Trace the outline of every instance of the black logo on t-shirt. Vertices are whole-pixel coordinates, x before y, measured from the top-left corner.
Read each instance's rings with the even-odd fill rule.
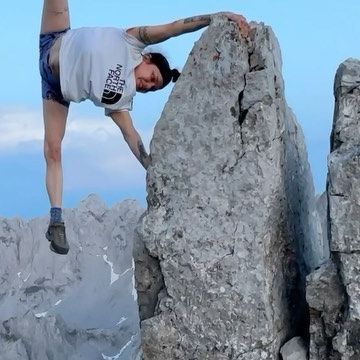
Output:
[[[116,69],[110,69],[105,84],[101,102],[108,105],[112,105],[118,102],[121,98],[124,91],[125,84],[125,80],[121,79],[120,78],[122,71],[123,66],[117,63]]]

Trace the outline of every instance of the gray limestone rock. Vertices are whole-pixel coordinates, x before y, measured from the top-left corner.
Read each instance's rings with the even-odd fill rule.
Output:
[[[359,111],[360,75],[360,62],[355,59],[348,59],[339,66],[335,78],[334,87],[335,103],[334,118],[331,139],[331,152],[339,148],[339,147],[346,148],[356,147],[359,143],[360,133],[360,129],[358,125]]]
[[[316,243],[319,248],[317,252],[319,256],[316,268],[328,261],[330,256],[329,242],[328,231],[328,200],[327,193],[326,191],[316,197],[315,209],[312,215],[314,219],[315,229],[315,239],[317,239]]]
[[[151,317],[154,315],[158,301],[158,295],[164,287],[164,282],[158,261],[150,255],[136,228],[134,236],[133,253],[135,264],[135,276],[139,310],[139,316],[141,321]]]
[[[278,359],[280,348],[285,340],[303,332],[307,325],[307,316],[305,300],[305,274],[317,264],[319,257],[314,251],[313,241],[315,228],[310,215],[315,208],[314,191],[302,132],[284,98],[280,50],[276,39],[270,28],[260,24],[252,24],[251,42],[241,39],[235,25],[221,18],[216,18],[195,45],[155,129],[151,145],[152,164],[148,171],[148,210],[139,225],[139,241],[143,241],[152,259],[157,259],[165,285],[157,294],[148,282],[150,303],[158,302],[153,315],[142,322],[142,342],[145,359],[167,360]],[[142,293],[147,286],[140,285]]]
[[[283,360],[306,360],[308,359],[307,354],[307,350],[304,342],[302,338],[300,337],[295,337],[289,341],[282,347],[280,352]]]
[[[331,235],[330,240],[330,248],[337,263],[341,281],[346,291],[346,301],[343,302],[345,318],[340,331],[333,341],[334,348],[341,354],[342,358],[351,360],[360,358],[360,299],[359,295],[360,287],[360,279],[359,275],[360,267],[360,259],[359,255],[360,245],[359,219],[360,215],[360,175],[359,171],[360,157],[359,107],[360,101],[360,60],[349,59],[339,66],[335,81],[335,111],[333,131],[333,150],[329,157],[328,191],[329,201],[329,211]]]
[[[360,178],[360,145],[355,145],[346,149],[340,148],[329,155],[328,162],[328,185],[329,207],[331,226],[331,238],[330,247],[331,251],[336,252],[347,253],[360,250],[360,228],[356,222],[350,219],[360,219],[360,204],[359,200]]]
[[[6,360],[46,360],[113,359],[124,360],[135,359],[139,354],[139,329],[136,296],[134,289],[134,267],[132,257],[132,246],[134,229],[143,210],[133,201],[125,201],[109,209],[96,196],[89,196],[75,209],[66,209],[64,215],[70,247],[70,252],[66,257],[55,254],[49,250],[49,243],[44,236],[47,226],[47,218],[37,218],[28,222],[18,219],[0,219],[0,247],[2,255],[0,266],[0,358]]]
[[[335,97],[335,106],[333,127],[331,139],[331,153],[328,158],[328,178],[327,191],[329,211],[328,216],[329,237],[331,256],[334,265],[329,268],[320,269],[326,279],[326,291],[320,292],[316,296],[317,307],[314,303],[315,295],[309,295],[313,303],[310,307],[317,308],[322,307],[317,316],[313,318],[310,329],[311,337],[310,352],[311,360],[329,359],[334,360],[354,360],[360,358],[360,265],[360,232],[359,228],[360,206],[360,146],[359,118],[360,90],[360,61],[353,59],[348,59],[339,66],[335,79],[334,91]],[[312,284],[308,291],[312,292]]]
[[[328,259],[328,252],[323,243],[323,229],[321,226],[321,214],[318,207],[315,195],[312,176],[307,157],[307,153],[304,136],[300,127],[293,113],[285,105],[284,112],[278,112],[278,119],[284,118],[286,135],[284,143],[285,149],[285,154],[282,166],[285,172],[284,176],[285,180],[285,193],[288,210],[288,214],[287,223],[289,236],[294,237],[294,243],[297,248],[297,253],[301,255],[298,259],[300,270],[302,274],[307,274]]]
[[[342,285],[339,278],[337,268],[333,261],[330,260],[318,269],[311,273],[307,278],[306,298],[308,302],[310,310],[310,359],[336,359],[335,355],[331,345],[332,340],[340,329],[340,325],[342,321],[343,313],[343,304],[345,300],[345,296]]]

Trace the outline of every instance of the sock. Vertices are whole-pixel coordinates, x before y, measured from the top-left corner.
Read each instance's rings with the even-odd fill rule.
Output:
[[[62,209],[58,207],[52,207],[50,210],[50,222],[51,224],[56,223],[62,222]]]

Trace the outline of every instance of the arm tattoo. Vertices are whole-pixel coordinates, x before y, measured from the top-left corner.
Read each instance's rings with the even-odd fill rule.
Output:
[[[147,153],[141,140],[138,141],[139,159],[140,162],[145,168],[148,162],[149,156]]]
[[[148,32],[148,27],[146,26],[142,26],[144,27],[139,27],[139,37],[141,41],[145,44],[152,44],[152,41]]]
[[[184,19],[184,24],[188,23],[199,22],[210,22],[210,16],[208,15],[203,15],[201,16],[197,16],[191,17]]]

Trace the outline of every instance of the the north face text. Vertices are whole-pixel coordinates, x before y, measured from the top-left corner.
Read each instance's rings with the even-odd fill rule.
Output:
[[[106,80],[103,93],[101,102],[108,105],[112,105],[118,102],[121,98],[124,91],[125,80],[121,79],[121,75],[123,66],[117,63],[116,69],[110,69]]]

